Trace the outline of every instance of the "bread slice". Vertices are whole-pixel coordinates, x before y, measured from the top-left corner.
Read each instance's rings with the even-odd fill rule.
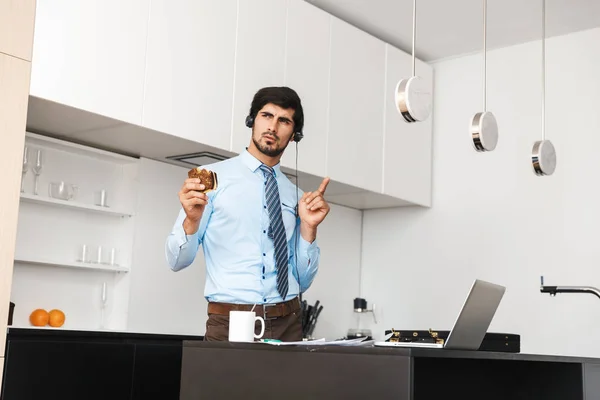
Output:
[[[191,169],[188,173],[188,178],[199,178],[201,184],[205,185],[205,189],[201,192],[206,193],[212,190],[216,190],[218,187],[218,183],[217,176],[216,172],[205,169],[201,167]]]

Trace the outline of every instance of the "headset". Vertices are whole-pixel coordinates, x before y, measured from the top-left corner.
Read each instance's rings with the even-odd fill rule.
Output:
[[[253,115],[248,115],[246,118],[245,123],[246,127],[251,128],[253,127],[255,118]],[[292,140],[297,143],[301,141],[304,136],[302,132],[298,131],[299,132],[294,132]]]

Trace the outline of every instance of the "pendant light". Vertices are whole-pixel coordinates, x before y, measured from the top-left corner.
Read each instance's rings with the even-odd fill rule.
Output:
[[[397,83],[395,91],[395,103],[398,111],[403,117],[405,121],[409,123],[425,121],[429,116],[431,112],[431,92],[426,83],[421,77],[415,75],[415,63],[416,21],[416,0],[413,0],[413,21],[412,44],[412,77],[407,79],[402,79]]]
[[[496,119],[492,112],[487,111],[487,23],[487,0],[483,0],[483,88],[483,112],[478,112],[472,117],[470,125],[470,132],[474,147],[476,151],[481,152],[491,151],[495,149],[498,141],[498,127]]]
[[[551,141],[545,138],[545,55],[545,0],[542,0],[542,83],[542,110],[541,115],[542,139],[534,143],[532,150],[531,160],[534,171],[537,176],[553,175],[556,167],[556,151]]]

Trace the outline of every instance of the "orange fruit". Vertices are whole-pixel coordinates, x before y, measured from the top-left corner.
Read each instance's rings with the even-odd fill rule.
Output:
[[[63,325],[65,321],[65,315],[61,310],[57,309],[54,309],[49,312],[49,325],[53,327],[59,327]]]
[[[49,320],[49,314],[46,310],[42,309],[35,309],[30,315],[30,323],[34,326],[45,326],[48,324]]]

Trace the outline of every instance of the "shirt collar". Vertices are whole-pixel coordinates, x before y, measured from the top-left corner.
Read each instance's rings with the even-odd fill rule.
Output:
[[[262,162],[256,158],[246,149],[245,151],[241,153],[241,157],[242,161],[253,173],[257,171],[262,163]],[[280,175],[281,171],[280,167],[280,163],[278,163],[272,167],[275,173],[276,179]]]

